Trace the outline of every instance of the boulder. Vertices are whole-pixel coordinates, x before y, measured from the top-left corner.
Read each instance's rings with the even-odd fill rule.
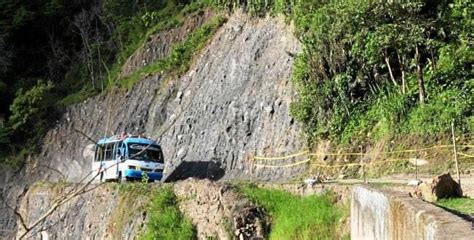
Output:
[[[462,197],[462,190],[459,184],[451,177],[450,173],[446,173],[441,175],[437,176],[432,179],[431,183],[423,183],[419,185],[415,195],[420,197],[426,201],[430,202],[434,202],[438,200],[438,199],[456,197]]]

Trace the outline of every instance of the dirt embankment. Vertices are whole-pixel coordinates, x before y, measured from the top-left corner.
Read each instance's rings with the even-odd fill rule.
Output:
[[[256,206],[236,192],[232,186],[209,181],[210,180],[191,180],[179,182],[174,185],[174,189],[176,194],[181,200],[179,205],[182,212],[191,219],[196,228],[199,239],[208,239],[214,237],[218,239],[264,239],[268,232],[269,220],[264,211]]]

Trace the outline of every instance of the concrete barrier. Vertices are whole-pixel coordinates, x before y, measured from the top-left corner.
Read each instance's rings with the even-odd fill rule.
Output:
[[[412,198],[406,193],[382,189],[364,185],[354,187],[352,191],[351,210],[351,240],[390,239],[454,239],[458,240],[463,239],[474,239],[474,225],[470,222],[460,217],[431,204],[418,199]]]

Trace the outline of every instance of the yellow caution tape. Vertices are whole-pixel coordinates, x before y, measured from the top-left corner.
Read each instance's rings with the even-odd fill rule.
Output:
[[[352,163],[335,165],[317,164],[312,164],[312,166],[323,167],[331,168],[336,167],[357,166],[366,165],[368,165],[377,164],[389,162],[394,162],[405,161],[409,161],[406,159],[388,159],[390,160],[378,161],[371,162],[365,163]]]
[[[306,150],[301,152],[285,156],[268,157],[264,157],[256,156],[252,159],[259,160],[280,160],[287,159],[299,156],[306,154],[309,156],[360,156],[373,155],[370,153],[361,153],[363,152],[355,153],[310,153],[308,152],[310,151]],[[387,152],[382,152],[378,154],[406,153],[423,151],[426,150],[444,148],[449,148],[454,146],[452,145],[437,145],[435,146],[434,146],[423,148],[414,149],[400,150],[391,151]],[[459,147],[463,147],[474,148],[474,145],[458,145]]]
[[[254,166],[268,168],[281,168],[292,167],[306,163],[312,160],[310,159],[305,159],[305,160],[290,164],[282,165],[270,165],[258,164],[254,164]]]
[[[364,153],[312,153],[308,155],[311,156],[361,156],[368,155],[370,154]]]
[[[370,165],[380,164],[381,163],[394,162],[409,161],[409,159],[387,159],[389,160],[377,161],[373,161],[366,163],[356,163],[338,164],[334,165],[320,164],[311,164],[311,166],[316,167],[330,168],[347,167],[353,166]],[[284,168],[291,167],[303,164],[311,161],[311,159],[306,159],[295,163],[282,165],[272,165],[258,164],[254,164],[254,166],[268,168]],[[460,152],[460,155],[464,155],[465,157],[458,158],[461,160],[462,159],[474,158],[474,156],[466,154],[461,154]]]
[[[255,160],[275,160],[286,159],[296,157],[301,155],[306,154],[310,151],[306,150],[305,151],[290,155],[286,156],[276,157],[254,157]]]
[[[269,157],[258,157],[260,156],[253,157],[253,160],[279,160],[288,159],[304,155],[309,156],[369,156],[373,154],[369,153],[311,153],[307,150],[301,152],[285,156]],[[390,162],[401,161],[410,161],[407,159],[390,159],[382,161],[376,161],[365,163],[352,163],[335,165],[319,164],[312,164],[312,166],[318,167],[333,168],[351,166],[370,165]],[[430,147],[414,149],[400,150],[386,152],[382,152],[378,154],[408,153],[415,152],[423,151],[432,149],[449,148],[453,147],[453,145],[436,145]],[[285,168],[292,167],[307,163],[312,160],[308,157],[307,159],[293,163],[289,164],[279,165],[268,165],[255,163],[252,165],[258,167],[271,168]],[[461,159],[474,158],[474,156],[469,154],[461,153],[457,153],[462,156],[465,156],[460,158]],[[457,145],[460,147],[474,148],[474,145]]]
[[[365,163],[351,163],[334,165],[320,164],[311,164],[311,166],[319,167],[332,168],[343,167],[350,166],[354,166],[367,165],[383,163],[389,162],[402,161],[409,161],[406,159],[390,159],[388,160],[380,161]],[[259,167],[272,168],[284,168],[291,167],[303,164],[311,161],[311,159],[304,159],[306,160],[299,161],[295,163],[282,165],[271,165],[259,164],[255,164],[253,165]]]

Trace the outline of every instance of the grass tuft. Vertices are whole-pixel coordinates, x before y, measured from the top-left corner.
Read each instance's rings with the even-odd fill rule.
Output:
[[[314,195],[305,197],[296,196],[281,190],[258,188],[249,184],[240,188],[241,192],[252,201],[261,206],[269,213],[272,220],[272,225],[269,239],[336,239],[340,237],[338,233],[338,228],[340,220],[344,217],[344,212],[333,204],[333,196],[329,193],[318,196]]]
[[[196,239],[195,231],[191,221],[184,217],[179,210],[176,197],[171,186],[164,186],[159,189],[153,197],[153,199],[148,209],[149,219],[144,234],[140,238],[145,240],[160,239],[168,239],[172,240],[179,239]]]
[[[441,199],[436,202],[436,205],[449,209],[462,214],[474,216],[474,199],[466,197],[462,197],[464,198],[455,198]]]

